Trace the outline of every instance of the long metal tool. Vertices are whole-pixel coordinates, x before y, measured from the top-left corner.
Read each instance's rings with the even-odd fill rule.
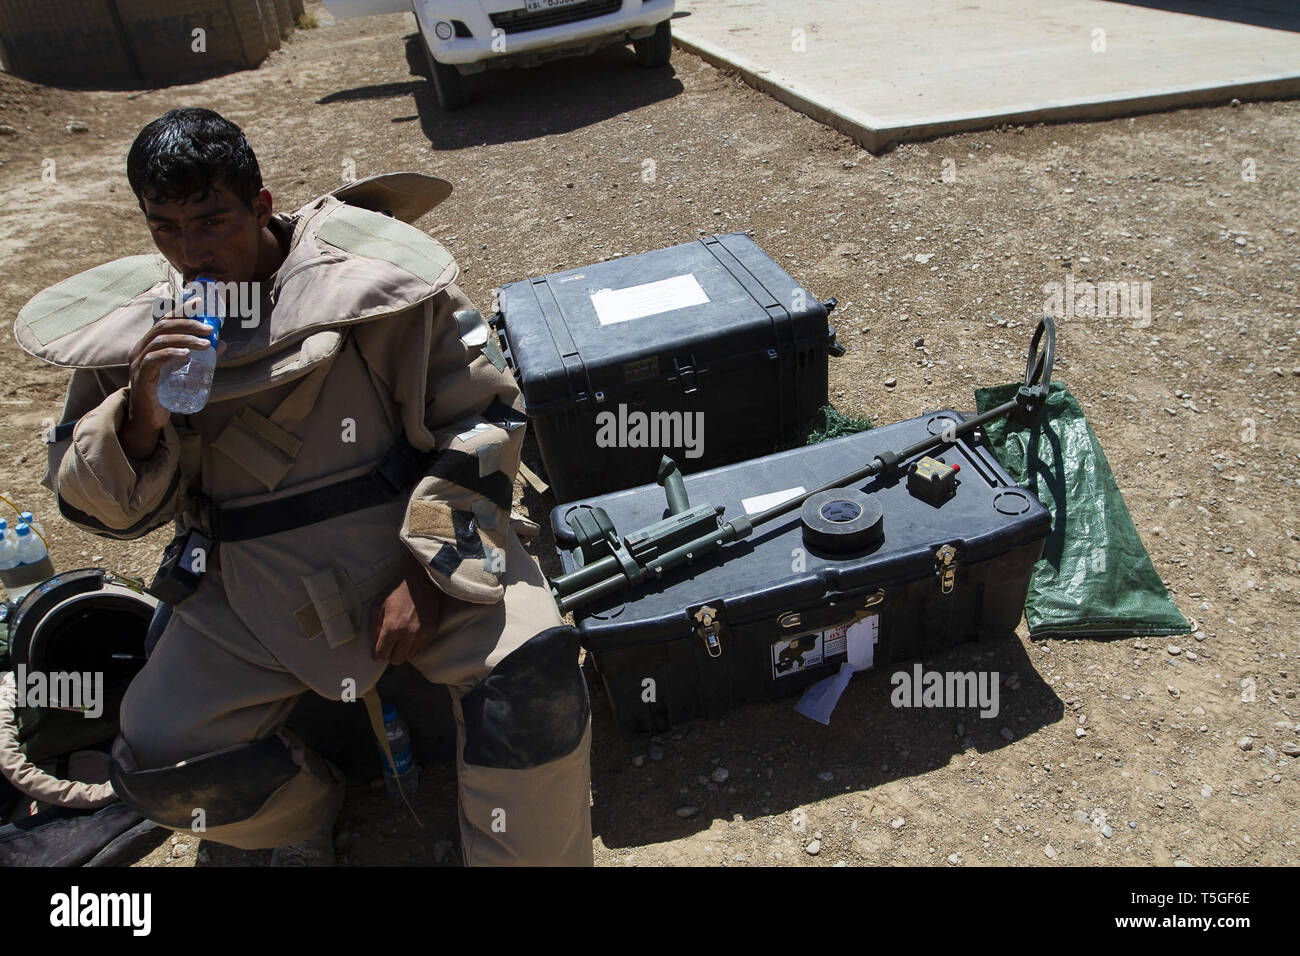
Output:
[[[575,610],[618,591],[635,589],[648,578],[658,579],[669,570],[692,563],[729,543],[749,536],[755,528],[799,509],[809,497],[824,491],[850,486],[893,469],[915,457],[952,443],[988,422],[1009,414],[1023,423],[1033,422],[1047,397],[1054,363],[1056,334],[1053,318],[1045,313],[1036,328],[1028,353],[1024,383],[1014,399],[897,452],[884,452],[858,470],[756,514],[722,521],[723,508],[709,505],[691,507],[679,469],[671,459],[663,457],[656,480],[665,489],[669,517],[625,537],[619,535],[603,509],[595,507],[580,510],[569,519],[585,561],[582,567],[552,580],[550,588],[561,613]]]

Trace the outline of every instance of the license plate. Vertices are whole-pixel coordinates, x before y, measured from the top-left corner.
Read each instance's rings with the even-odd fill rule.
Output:
[[[525,8],[527,12],[532,13],[540,12],[575,5],[579,3],[585,2],[585,0],[525,0]]]

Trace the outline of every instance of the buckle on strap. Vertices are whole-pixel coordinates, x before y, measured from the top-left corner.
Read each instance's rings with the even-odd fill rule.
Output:
[[[193,493],[193,504],[198,517],[198,529],[204,533],[209,539],[218,540],[217,530],[214,524],[218,516],[219,510],[214,501],[204,492],[196,489]]]

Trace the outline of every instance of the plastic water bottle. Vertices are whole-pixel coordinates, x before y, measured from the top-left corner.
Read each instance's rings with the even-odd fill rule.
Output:
[[[215,281],[201,277],[187,286],[182,301],[188,303],[197,298],[203,300],[198,313],[193,317],[209,326],[212,330],[208,338],[210,345],[207,349],[191,350],[187,360],[174,363],[163,369],[160,375],[157,396],[161,405],[170,411],[183,414],[193,414],[203,409],[208,400],[216,362],[216,351],[224,314],[224,309]]]
[[[0,519],[0,571],[7,571],[17,567],[20,563],[17,551],[17,542],[15,533],[9,530],[6,519]]]
[[[31,526],[41,537],[45,538],[44,530],[43,526],[36,522],[32,513],[28,511],[20,512],[21,521]]]
[[[16,528],[6,534],[4,545],[0,545],[0,582],[9,594],[10,599],[16,601],[33,586],[52,577],[56,572],[49,557],[45,543],[34,531],[31,524],[21,521]]]
[[[410,734],[406,725],[399,716],[396,707],[390,703],[383,706],[383,716],[385,732],[396,769],[396,777],[386,757],[381,753],[385,784],[390,797],[397,801],[401,801],[401,794],[398,789],[398,779],[402,788],[408,798],[418,790],[419,768],[413,759]]]
[[[31,526],[25,522],[20,524],[16,530],[17,538],[17,555],[21,565],[35,564],[47,556],[47,549],[41,537],[35,534]]]

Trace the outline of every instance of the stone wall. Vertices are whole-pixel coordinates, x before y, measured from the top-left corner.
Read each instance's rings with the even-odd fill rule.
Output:
[[[257,66],[292,31],[303,6],[302,0],[40,0],[0,0],[0,47],[5,71],[32,81],[67,87],[100,88],[163,86]]]

